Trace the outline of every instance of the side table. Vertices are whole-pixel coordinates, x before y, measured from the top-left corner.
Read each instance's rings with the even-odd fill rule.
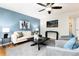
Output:
[[[6,45],[10,44],[11,40],[11,38],[2,38],[2,46],[6,46]]]

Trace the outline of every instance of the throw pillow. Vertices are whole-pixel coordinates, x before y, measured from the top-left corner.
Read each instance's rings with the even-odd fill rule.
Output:
[[[74,37],[70,38],[70,39],[64,46],[64,48],[69,49],[73,49],[74,44],[76,44],[76,39],[77,38]]]
[[[79,44],[77,42],[75,45],[74,43],[73,49],[75,49],[79,47]]]
[[[23,36],[22,32],[17,32],[19,36],[18,37],[18,38],[23,37]]]
[[[14,32],[14,34],[18,39],[19,35],[17,32]]]

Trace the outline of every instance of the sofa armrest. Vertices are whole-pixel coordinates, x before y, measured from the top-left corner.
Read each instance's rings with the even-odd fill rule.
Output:
[[[11,40],[15,45],[17,38],[17,36],[13,34],[11,36]]]
[[[46,53],[47,56],[79,56],[79,51],[66,49],[62,48],[56,47],[47,46],[46,49],[47,50]]]

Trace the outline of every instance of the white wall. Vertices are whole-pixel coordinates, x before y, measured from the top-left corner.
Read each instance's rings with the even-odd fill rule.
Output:
[[[75,19],[79,17],[78,14],[79,16],[79,12],[73,12],[71,13],[65,13],[64,15],[64,13],[60,15],[55,15],[57,16],[53,15],[55,16],[51,15],[47,20],[42,19],[44,20],[41,20],[41,31],[42,35],[45,35],[45,31],[47,30],[51,31],[50,30],[54,31],[58,31],[60,35],[60,36],[65,35],[69,35],[69,26],[68,19],[70,16],[73,17],[73,25],[72,30],[73,28],[73,34],[75,34]],[[46,22],[49,20],[54,20],[57,19],[59,20],[59,27],[57,28],[47,28],[46,26]]]
[[[55,15],[57,16],[52,16],[50,17],[46,20],[42,19],[44,20],[41,20],[41,32],[44,37],[46,29],[48,31],[58,31],[61,37],[61,35],[68,35],[69,33],[68,24],[67,20],[68,21],[66,16],[64,17],[65,16],[61,17],[63,16],[59,16]],[[46,26],[46,22],[50,20],[55,20],[58,19],[59,25],[58,23],[58,28],[47,28]]]

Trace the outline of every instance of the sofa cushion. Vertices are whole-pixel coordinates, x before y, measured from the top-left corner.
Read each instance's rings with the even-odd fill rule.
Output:
[[[76,38],[74,37],[70,38],[70,39],[64,46],[64,48],[69,49],[73,49],[73,47],[76,42]]]
[[[28,38],[26,37],[22,37],[20,38],[16,39],[18,40],[23,40]]]
[[[65,43],[69,40],[63,40],[65,39],[61,40],[55,40],[55,47],[59,47],[63,48]]]
[[[25,37],[20,37],[22,38],[18,38],[16,41],[19,43],[20,42],[27,41],[27,38]]]
[[[23,31],[22,34],[23,32],[23,36],[31,36],[31,31]]]

